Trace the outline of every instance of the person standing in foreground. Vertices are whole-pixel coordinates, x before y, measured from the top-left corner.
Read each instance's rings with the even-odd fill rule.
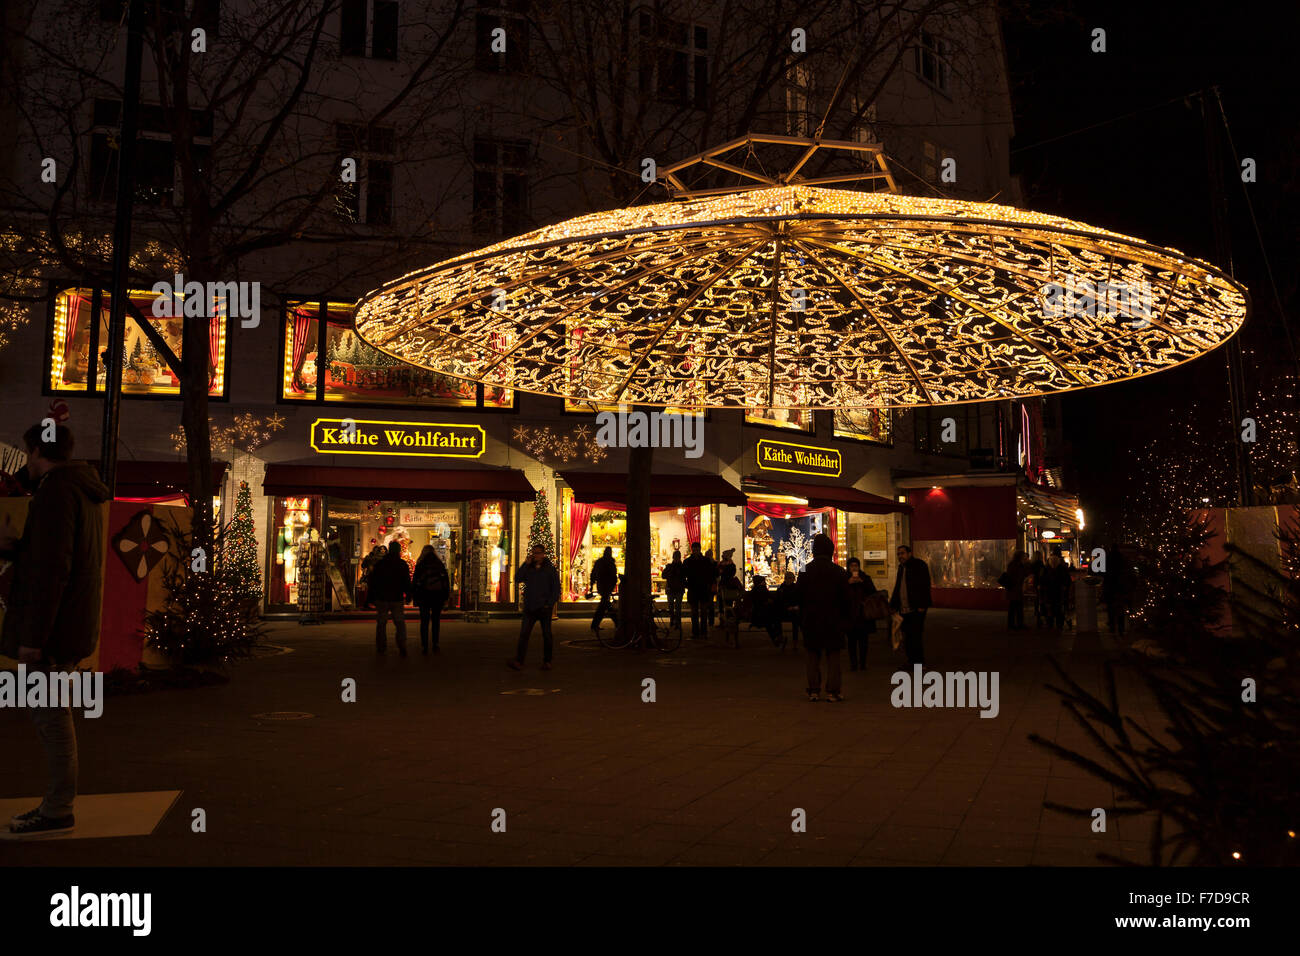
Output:
[[[1006,589],[1008,600],[1007,625],[1009,630],[1025,629],[1023,604],[1024,596],[1024,582],[1031,572],[1024,552],[1017,550],[1007,568],[998,581]]]
[[[421,653],[428,654],[431,643],[433,653],[439,653],[440,614],[450,594],[450,580],[445,564],[441,561],[432,545],[425,545],[416,564],[412,582],[413,599],[419,609]]]
[[[525,661],[528,643],[535,622],[540,622],[543,640],[543,657],[542,670],[550,670],[552,666],[553,642],[551,625],[553,610],[560,597],[560,583],[558,571],[548,559],[544,546],[534,545],[529,559],[518,571],[517,582],[524,587],[524,611],[515,659],[508,662],[508,666],[515,670],[522,670]]]
[[[820,532],[812,540],[813,559],[798,578],[797,585],[807,658],[807,692],[809,701],[819,701],[822,684],[820,662],[824,654],[827,662],[826,689],[828,702],[841,702],[841,679],[840,652],[843,648],[851,609],[851,599],[847,572],[832,560],[834,545],[829,536]]]
[[[605,547],[602,556],[592,564],[592,580],[600,597],[599,603],[592,620],[591,631],[598,633],[602,620],[608,615],[613,621],[612,606],[612,596],[618,579],[617,564],[612,555],[612,547]]]
[[[87,464],[70,462],[74,439],[68,427],[34,425],[22,435],[27,454],[26,472],[35,489],[20,540],[15,540],[9,522],[0,530],[0,556],[16,561],[0,645],[0,653],[16,659],[32,671],[67,672],[93,653],[99,638],[105,544],[101,504],[112,495]],[[46,756],[47,787],[41,806],[11,818],[10,831],[24,836],[68,832],[75,827],[74,807],[78,772],[78,749],[71,707],[67,705],[30,707],[30,714]]]
[[[713,592],[713,585],[716,578],[716,570],[713,562],[702,554],[699,542],[692,542],[690,556],[683,561],[686,584],[687,599],[690,609],[692,626],[691,640],[707,639],[714,599]]]
[[[386,653],[386,622],[389,617],[393,619],[396,643],[401,657],[407,657],[406,648],[405,601],[412,593],[410,568],[402,557],[400,541],[394,540],[388,545],[388,553],[371,571],[369,596],[376,609],[376,651],[380,654]]]
[[[851,671],[865,670],[869,637],[876,631],[875,620],[867,616],[866,602],[868,597],[875,593],[876,589],[870,576],[862,573],[860,559],[851,556],[846,563],[848,582],[852,599],[848,630],[848,642],[850,666]]]
[[[680,631],[682,627],[682,604],[686,583],[685,572],[680,550],[674,550],[672,560],[662,571],[670,614],[670,625]]]
[[[890,601],[891,608],[903,616],[902,627],[905,648],[909,666],[924,664],[923,643],[923,631],[926,612],[931,605],[931,590],[929,567],[923,560],[914,557],[909,546],[901,545],[895,550],[899,565],[894,589]]]

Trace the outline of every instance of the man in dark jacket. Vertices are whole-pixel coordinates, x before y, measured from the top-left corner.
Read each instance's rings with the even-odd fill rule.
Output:
[[[534,545],[528,561],[519,568],[516,580],[524,589],[524,611],[518,643],[516,658],[507,663],[514,670],[522,669],[526,656],[527,648],[534,622],[540,622],[544,645],[544,655],[542,670],[550,670],[552,666],[553,643],[551,626],[553,610],[560,597],[560,583],[558,571],[548,559],[544,546]]]
[[[923,665],[923,630],[926,611],[931,605],[930,573],[926,562],[913,556],[910,546],[900,545],[896,551],[899,564],[895,585],[890,601],[890,607],[902,616],[902,630],[909,667],[919,664]]]
[[[612,555],[612,547],[606,547],[602,556],[592,564],[592,580],[600,597],[600,601],[592,620],[591,626],[592,632],[598,632],[603,619],[608,615],[613,621],[611,598],[618,579],[617,565]]]
[[[386,653],[386,619],[391,616],[393,620],[397,645],[400,657],[406,657],[406,631],[404,613],[405,600],[413,594],[409,566],[401,556],[401,543],[395,540],[388,545],[388,554],[372,568],[369,581],[369,597],[376,609],[376,653]]]
[[[713,585],[718,576],[715,564],[701,553],[700,542],[692,542],[690,556],[683,561],[687,593],[687,600],[690,607],[692,626],[692,639],[702,639],[707,638],[713,600]]]
[[[841,702],[841,681],[840,652],[843,648],[850,616],[851,602],[847,571],[832,560],[835,545],[827,534],[818,533],[812,540],[813,559],[797,579],[797,590],[807,657],[807,691],[810,701],[820,701],[821,684],[820,661],[824,653],[827,662],[826,699],[832,702]]]
[[[33,426],[22,436],[28,455],[26,471],[35,490],[19,541],[14,539],[11,524],[0,529],[0,557],[15,561],[11,592],[0,638],[0,654],[17,659],[30,670],[67,672],[95,651],[99,636],[105,547],[103,503],[111,498],[109,490],[86,464],[70,462],[74,439],[68,427],[51,423]],[[75,825],[73,810],[77,784],[78,760],[76,735],[70,706],[31,707],[30,713],[46,755],[48,780],[42,805],[10,820],[11,832],[31,835],[70,831]]]

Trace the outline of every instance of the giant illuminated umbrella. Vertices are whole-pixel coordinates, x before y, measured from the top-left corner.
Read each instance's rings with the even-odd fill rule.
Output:
[[[1064,392],[1150,374],[1186,362],[1224,343],[1245,321],[1250,305],[1245,289],[1208,263],[1083,223],[1001,205],[832,188],[834,183],[854,178],[893,187],[893,179],[879,147],[751,135],[664,170],[676,199],[570,219],[403,276],[370,293],[358,305],[355,328],[369,344],[409,363],[462,379],[604,405],[622,402],[663,406],[820,408],[940,405]],[[741,169],[720,158],[729,150],[759,142],[806,146],[794,168],[778,177]],[[851,149],[869,161],[868,173],[800,179],[800,171],[819,149]],[[693,164],[748,176],[749,187],[692,191],[682,183],[682,171]]]

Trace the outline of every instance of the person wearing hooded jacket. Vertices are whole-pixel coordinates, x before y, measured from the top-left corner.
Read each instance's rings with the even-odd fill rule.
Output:
[[[8,606],[0,635],[0,654],[16,659],[30,670],[65,672],[93,653],[99,639],[105,547],[105,524],[101,505],[112,497],[110,490],[87,464],[70,461],[75,439],[67,426],[37,424],[22,435],[28,456],[26,470],[34,490],[20,538],[15,539],[11,522],[0,526],[0,557],[16,562]],[[73,830],[78,770],[77,740],[70,706],[31,707],[29,711],[46,755],[47,789],[41,805],[10,820],[10,831],[22,835],[40,835]]]

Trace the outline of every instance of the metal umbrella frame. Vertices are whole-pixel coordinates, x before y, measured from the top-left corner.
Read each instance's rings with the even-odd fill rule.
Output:
[[[776,177],[739,192],[704,191],[665,202],[576,217],[403,276],[364,296],[356,311],[356,330],[370,345],[411,364],[472,381],[601,405],[815,409],[946,405],[1067,392],[1151,374],[1197,358],[1227,341],[1244,323],[1251,307],[1246,289],[1209,263],[1084,223],[1002,205],[830,188]],[[696,159],[725,170],[715,150]]]

